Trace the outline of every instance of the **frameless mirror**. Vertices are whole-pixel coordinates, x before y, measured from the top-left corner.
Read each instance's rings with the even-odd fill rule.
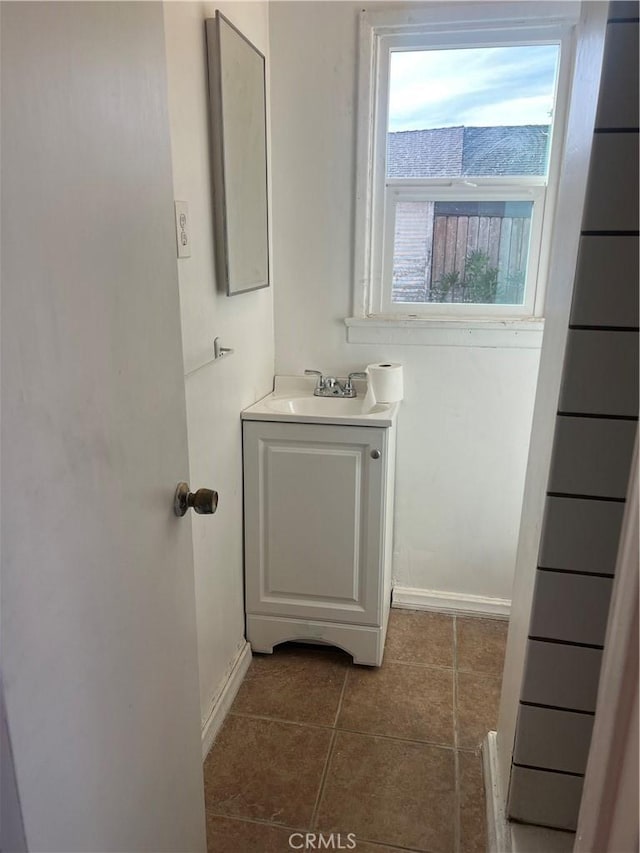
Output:
[[[206,19],[213,181],[214,232],[218,283],[229,296],[269,286],[267,195],[265,63],[263,54],[217,10],[214,18]]]

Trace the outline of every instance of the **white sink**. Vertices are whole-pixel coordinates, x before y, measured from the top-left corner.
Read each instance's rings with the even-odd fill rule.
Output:
[[[397,414],[398,404],[378,403],[367,391],[367,382],[356,380],[354,384],[358,395],[354,398],[328,397],[317,397],[313,395],[316,380],[312,377],[298,376],[277,376],[275,380],[274,391],[242,412],[243,420],[284,421],[371,426],[391,426]]]
[[[388,404],[379,404],[365,397],[347,398],[331,398],[311,396],[293,397],[276,397],[271,395],[264,401],[266,406],[274,411],[287,414],[302,415],[335,416],[359,416],[388,411]]]

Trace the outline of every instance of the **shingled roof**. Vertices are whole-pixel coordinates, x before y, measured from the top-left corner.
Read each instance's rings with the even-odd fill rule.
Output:
[[[459,126],[434,129],[396,132],[388,134],[387,163],[387,176],[392,177],[436,177],[462,174],[464,128]]]
[[[387,158],[387,176],[392,177],[439,177],[505,175],[540,175],[545,173],[550,129],[548,125],[521,125],[523,126],[455,127],[395,132],[388,134]]]

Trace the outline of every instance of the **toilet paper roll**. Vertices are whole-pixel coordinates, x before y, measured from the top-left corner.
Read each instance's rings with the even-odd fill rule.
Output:
[[[369,378],[369,386],[377,402],[382,402],[386,403],[397,402],[403,399],[403,366],[399,363],[383,362],[381,363],[371,364],[367,366],[367,371]]]

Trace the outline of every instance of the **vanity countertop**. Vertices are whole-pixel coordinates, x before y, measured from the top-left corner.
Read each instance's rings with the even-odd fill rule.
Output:
[[[388,428],[395,424],[400,403],[378,403],[368,390],[367,380],[355,380],[353,384],[358,394],[355,398],[333,397],[317,397],[312,394],[316,383],[315,377],[299,376],[275,376],[274,391],[241,412],[242,420],[250,420],[383,427]]]

